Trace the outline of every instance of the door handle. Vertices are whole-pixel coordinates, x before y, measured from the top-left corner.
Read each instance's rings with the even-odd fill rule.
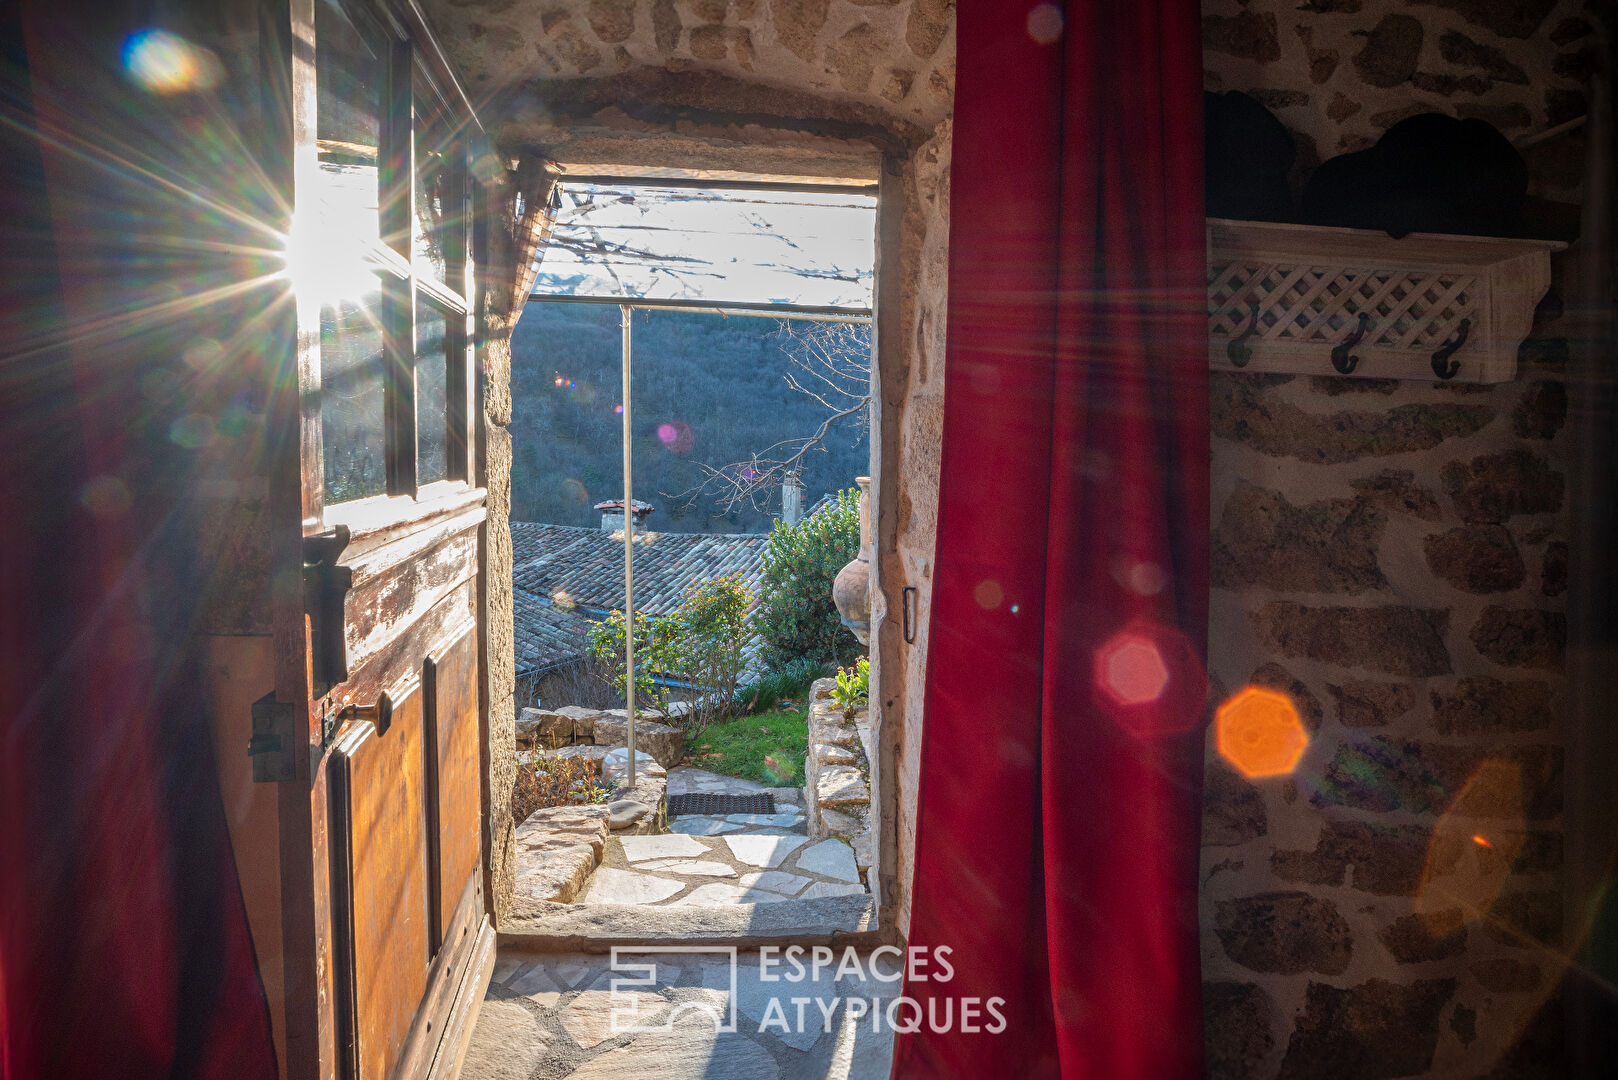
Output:
[[[338,713],[339,721],[356,720],[370,720],[379,735],[385,734],[391,724],[395,711],[421,688],[421,678],[419,670],[411,669],[402,674],[393,684],[381,690],[374,701],[367,703],[345,703]]]

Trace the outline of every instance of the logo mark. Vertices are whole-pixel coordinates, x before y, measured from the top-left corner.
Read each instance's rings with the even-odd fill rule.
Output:
[[[736,946],[720,947],[670,945],[666,946],[614,946],[611,951],[610,969],[629,977],[612,979],[610,986],[612,1007],[610,1014],[610,1025],[613,1033],[641,1033],[671,1032],[677,1020],[690,1013],[705,1014],[714,1022],[716,1034],[737,1032],[738,959]],[[626,957],[653,957],[663,955],[685,955],[725,959],[728,978],[724,1010],[711,1001],[696,1000],[677,1002],[660,1024],[647,1023],[648,1019],[662,1010],[661,1000],[651,1012],[643,1008],[644,1001],[635,991],[657,995],[663,987],[659,977],[659,963],[654,959],[637,963]]]

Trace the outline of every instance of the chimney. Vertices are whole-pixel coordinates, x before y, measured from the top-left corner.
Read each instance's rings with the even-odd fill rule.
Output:
[[[787,474],[783,482],[782,491],[782,522],[787,525],[796,525],[801,521],[804,493],[804,487],[796,471]]]
[[[594,509],[602,512],[600,529],[607,532],[618,532],[624,529],[623,500],[611,500],[594,505]],[[634,532],[641,533],[646,531],[645,518],[655,508],[650,504],[635,499],[633,511]]]

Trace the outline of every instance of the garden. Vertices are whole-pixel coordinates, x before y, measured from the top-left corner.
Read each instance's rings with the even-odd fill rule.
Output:
[[[834,695],[845,710],[863,705],[869,668],[861,645],[841,621],[832,601],[832,584],[839,570],[857,554],[860,540],[858,490],[849,489],[797,524],[776,523],[765,546],[758,597],[736,576],[694,582],[676,609],[664,615],[635,614],[633,630],[638,749],[652,748],[661,764],[680,764],[774,788],[797,787],[805,784],[811,686],[819,679],[836,676]],[[521,754],[512,810],[519,823],[537,808],[608,801],[612,789],[594,747],[574,746],[576,733],[555,727],[543,733],[519,732],[519,742],[549,748],[547,753]],[[597,669],[623,700],[627,689],[626,620],[620,611],[594,625],[589,648]],[[581,709],[575,725],[593,724],[584,737],[596,746],[614,740],[617,709],[602,720],[587,721]],[[548,714],[545,723],[566,726],[566,707]]]

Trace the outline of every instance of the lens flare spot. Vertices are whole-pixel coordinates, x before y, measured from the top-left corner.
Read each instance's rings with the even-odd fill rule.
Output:
[[[246,433],[250,418],[249,412],[242,406],[238,404],[232,404],[226,408],[216,425],[216,433],[221,436],[229,438],[237,438]]]
[[[1220,754],[1245,777],[1256,778],[1289,774],[1295,769],[1308,743],[1308,736],[1294,703],[1285,695],[1273,690],[1250,685],[1225,702],[1216,712],[1216,745]]]
[[[163,369],[154,369],[141,376],[140,387],[142,395],[149,401],[156,404],[164,404],[173,400],[180,391],[180,382],[173,374]]]
[[[1422,915],[1460,907],[1468,920],[1485,920],[1502,894],[1529,834],[1521,763],[1502,757],[1481,762],[1433,827],[1422,878],[1415,897],[1415,911]],[[1480,819],[1488,820],[1487,834],[1479,830]]]
[[[576,478],[569,477],[561,481],[558,487],[559,493],[563,499],[580,504],[589,504],[590,496],[584,484]]]
[[[129,510],[132,499],[127,487],[119,478],[108,476],[98,476],[87,482],[80,491],[80,504],[96,517],[107,519],[119,517]]]
[[[202,449],[213,441],[215,430],[213,419],[205,414],[197,413],[188,413],[174,420],[169,427],[169,438],[175,444],[188,449]]]
[[[693,432],[684,421],[675,420],[658,425],[657,435],[661,443],[670,451],[676,453],[687,453],[693,448],[695,440]]]
[[[182,353],[182,357],[187,366],[193,370],[202,373],[218,367],[224,356],[224,349],[217,340],[207,337],[201,337],[191,342]]]
[[[1199,652],[1181,631],[1148,618],[1136,617],[1110,635],[1091,654],[1091,693],[1096,708],[1135,738],[1159,738],[1185,733],[1201,725],[1206,695],[1206,678]]]
[[[1167,574],[1158,564],[1129,555],[1120,555],[1111,562],[1111,572],[1115,581],[1128,590],[1142,596],[1154,596],[1162,592],[1167,584]]]
[[[149,29],[133,34],[125,40],[121,57],[126,71],[136,84],[153,93],[165,95],[206,90],[218,85],[224,76],[223,65],[212,51],[192,43],[178,35],[165,30]]]
[[[1004,600],[1004,592],[997,580],[987,579],[978,583],[973,592],[974,601],[982,608],[986,610],[993,610],[998,608]]]
[[[1097,680],[1101,688],[1117,703],[1123,705],[1142,705],[1156,700],[1162,695],[1170,679],[1168,668],[1155,644],[1147,638],[1131,633],[1122,633],[1111,638],[1097,650]]]
[[[1061,9],[1053,3],[1046,2],[1035,5],[1029,12],[1026,23],[1028,33],[1033,40],[1042,45],[1053,43],[1061,37],[1064,26],[1064,19]]]

